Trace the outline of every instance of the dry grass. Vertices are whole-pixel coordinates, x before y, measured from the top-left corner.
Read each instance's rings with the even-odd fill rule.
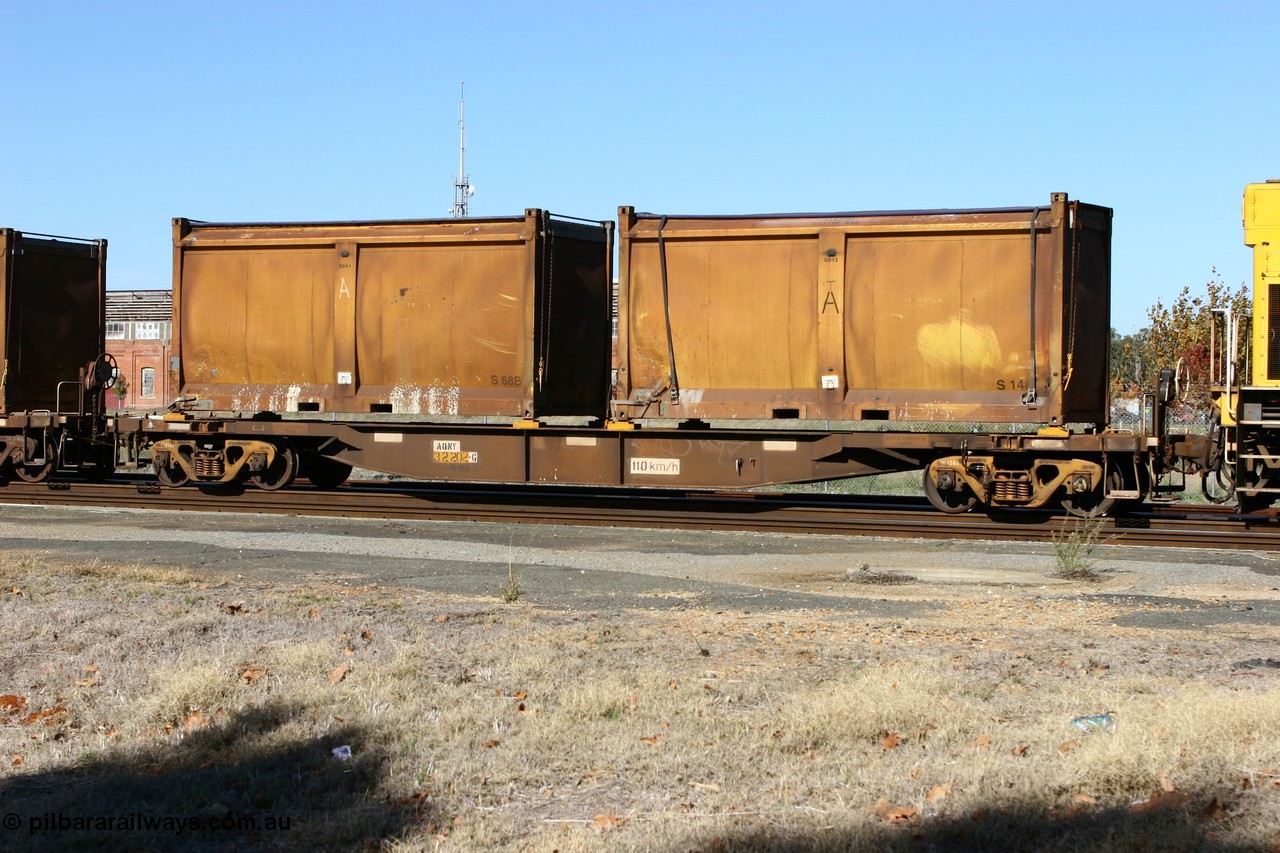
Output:
[[[1063,597],[964,602],[903,623],[807,612],[560,612],[489,599],[465,600],[385,588],[307,587],[202,579],[190,573],[128,566],[54,564],[28,555],[0,557],[6,653],[0,660],[0,809],[22,821],[4,840],[37,849],[200,849],[845,850],[1257,850],[1277,847],[1280,833],[1280,672],[1231,668],[1277,638],[1275,629],[1232,627],[1215,635],[1110,626],[1125,608]],[[1119,721],[1115,733],[1082,735],[1068,725],[1073,716],[1107,710]],[[200,828],[141,829],[143,817],[202,822]],[[113,817],[136,822],[116,830],[56,822]],[[331,752],[349,745],[349,761]]]

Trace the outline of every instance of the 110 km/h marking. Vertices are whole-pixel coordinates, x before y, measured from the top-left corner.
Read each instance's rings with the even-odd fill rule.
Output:
[[[631,459],[630,466],[630,473],[638,474],[676,476],[680,474],[681,467],[679,458],[654,458],[636,457]]]

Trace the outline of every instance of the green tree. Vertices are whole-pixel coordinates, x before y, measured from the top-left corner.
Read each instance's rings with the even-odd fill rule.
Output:
[[[1132,334],[1121,336],[1113,327],[1111,331],[1110,366],[1111,398],[1116,399],[1134,399],[1142,393],[1142,371],[1140,355],[1144,346],[1145,329]]]
[[[1189,388],[1181,388],[1187,405],[1198,408],[1209,403],[1210,366],[1216,323],[1216,340],[1221,341],[1221,323],[1215,319],[1214,311],[1226,308],[1241,316],[1251,313],[1251,295],[1246,283],[1233,290],[1226,286],[1216,268],[1201,293],[1194,294],[1187,285],[1171,303],[1157,302],[1148,309],[1149,325],[1135,334],[1121,337],[1113,333],[1111,379],[1113,398],[1130,399],[1141,394],[1155,391],[1161,369],[1175,369],[1182,360],[1184,375],[1190,378]],[[1243,376],[1244,365],[1242,356],[1237,363],[1238,375]],[[1243,338],[1240,342],[1241,357],[1245,350]]]

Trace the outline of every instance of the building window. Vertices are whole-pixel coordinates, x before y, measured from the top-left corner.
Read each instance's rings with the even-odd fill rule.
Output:
[[[156,321],[150,321],[148,322],[135,322],[134,327],[134,338],[138,340],[160,340],[160,322]]]
[[[156,372],[155,368],[148,367],[141,370],[141,382],[139,396],[143,398],[150,398],[155,396],[155,376]]]
[[[106,324],[106,339],[111,340],[121,340],[125,339],[125,323],[122,321],[108,321]]]

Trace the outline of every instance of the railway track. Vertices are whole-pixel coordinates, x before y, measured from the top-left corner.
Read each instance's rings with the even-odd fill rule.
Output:
[[[878,498],[788,493],[725,493],[569,488],[449,486],[361,481],[328,492],[301,486],[273,493],[256,489],[161,489],[151,481],[120,479],[105,483],[73,482],[38,484],[11,482],[0,486],[0,503],[104,507],[202,512],[239,512],[301,515],[605,526],[630,526],[915,538],[1015,541],[1050,541],[1076,528],[1078,522],[1060,515],[1009,511],[993,518],[981,514],[943,515],[932,509],[923,498]],[[1117,519],[1100,519],[1099,539],[1110,544],[1280,551],[1280,519],[1275,516],[1239,516],[1221,507],[1174,504],[1153,506]]]

